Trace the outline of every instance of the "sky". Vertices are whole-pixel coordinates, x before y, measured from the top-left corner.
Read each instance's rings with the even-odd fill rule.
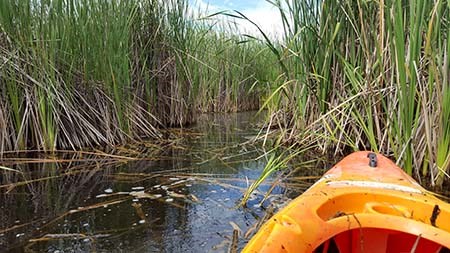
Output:
[[[276,37],[280,36],[282,32],[282,24],[278,9],[271,4],[264,0],[192,0],[193,6],[198,7],[204,10],[207,9],[208,13],[213,13],[226,10],[232,12],[233,10],[237,10],[241,12],[252,21],[258,24],[264,32],[273,36]],[[260,35],[256,27],[247,21],[243,20],[238,20],[239,28],[241,32],[250,34],[256,36]]]

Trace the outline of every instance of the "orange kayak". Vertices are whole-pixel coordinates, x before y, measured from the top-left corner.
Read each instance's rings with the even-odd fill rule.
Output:
[[[450,253],[450,204],[446,203],[431,195],[414,180],[387,158],[379,154],[367,152],[356,152],[346,157],[331,169],[319,180],[304,193],[267,221],[259,231],[244,248],[243,252],[292,252],[389,253],[411,252],[420,253]]]

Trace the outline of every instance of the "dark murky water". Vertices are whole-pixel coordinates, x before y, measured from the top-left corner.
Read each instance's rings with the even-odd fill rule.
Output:
[[[134,161],[115,160],[107,156],[101,158],[87,154],[77,160],[67,160],[56,162],[11,164],[7,165],[24,173],[2,172],[0,194],[0,252],[227,252],[235,229],[241,229],[238,248],[242,248],[255,225],[269,206],[286,202],[285,185],[281,184],[275,187],[269,199],[259,206],[265,191],[273,185],[267,181],[252,198],[247,208],[236,208],[250,180],[255,179],[263,168],[266,160],[259,145],[242,144],[257,133],[251,121],[253,113],[205,115],[198,125],[181,134],[182,138],[174,144],[158,150],[150,144],[121,149],[127,154],[138,154],[142,159]],[[311,182],[295,180],[290,183],[290,189],[305,189]],[[26,184],[7,184],[11,182],[23,182],[25,178]],[[296,191],[289,196],[298,195]]]

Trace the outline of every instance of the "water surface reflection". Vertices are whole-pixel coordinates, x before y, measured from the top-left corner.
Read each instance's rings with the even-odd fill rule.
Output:
[[[0,251],[12,252],[227,252],[234,230],[241,229],[238,247],[242,248],[246,240],[243,236],[251,234],[252,228],[271,203],[285,202],[285,191],[282,184],[275,187],[269,200],[261,207],[257,205],[263,198],[263,194],[254,194],[248,208],[237,208],[236,206],[249,182],[257,177],[265,164],[264,152],[259,145],[243,144],[254,136],[257,132],[252,119],[253,113],[203,115],[195,127],[177,133],[178,138],[174,144],[159,148],[144,143],[121,148],[120,152],[139,156],[139,160],[129,160],[119,157],[75,154],[72,160],[57,155],[46,163],[12,163],[5,159],[3,163],[24,173],[8,172],[1,176]],[[270,188],[272,183],[268,182],[261,187],[261,192]],[[307,182],[299,188],[309,186]]]

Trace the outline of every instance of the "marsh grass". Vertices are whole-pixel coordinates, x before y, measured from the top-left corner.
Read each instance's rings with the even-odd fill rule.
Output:
[[[196,111],[234,111],[259,108],[259,88],[251,89],[252,85],[265,79],[264,66],[258,66],[264,57],[271,57],[262,44],[253,41],[244,43],[241,36],[232,34],[231,26],[215,21],[203,14],[190,11],[187,0],[165,1],[147,0],[143,1],[51,0],[9,0],[0,2],[0,151],[31,149],[50,150],[99,146],[111,146],[128,141],[144,138],[161,138],[163,134],[157,129],[166,126],[183,126],[195,121]]]
[[[368,149],[387,154],[409,173],[420,179],[427,177],[432,185],[441,185],[450,172],[450,107],[449,68],[450,4],[447,0],[367,1],[304,1],[274,0],[268,1],[279,9],[283,24],[282,41],[271,38],[261,28],[259,37],[235,34],[236,24],[215,19],[218,15],[242,19],[257,25],[241,12],[222,12],[208,15],[191,11],[186,0],[157,1],[37,0],[0,1],[0,157],[4,151],[34,149],[48,151],[89,147],[114,147],[118,144],[148,138],[164,138],[164,132],[159,128],[169,126],[184,126],[195,121],[197,112],[223,112],[255,109],[268,110],[266,134],[277,128],[282,137],[275,140],[275,144],[338,155],[360,149]],[[268,174],[280,168],[288,161],[269,158]]]
[[[386,1],[304,1],[272,0],[271,3],[279,9],[284,25],[283,41],[277,42],[263,35],[265,43],[279,61],[279,74],[272,82],[271,91],[262,104],[264,109],[268,109],[268,133],[271,127],[277,127],[284,143],[295,143],[301,147],[315,146],[317,152],[340,155],[356,150],[371,150],[387,154],[409,173],[420,179],[427,178],[432,186],[441,185],[450,171],[449,79],[450,3],[446,1]]]

